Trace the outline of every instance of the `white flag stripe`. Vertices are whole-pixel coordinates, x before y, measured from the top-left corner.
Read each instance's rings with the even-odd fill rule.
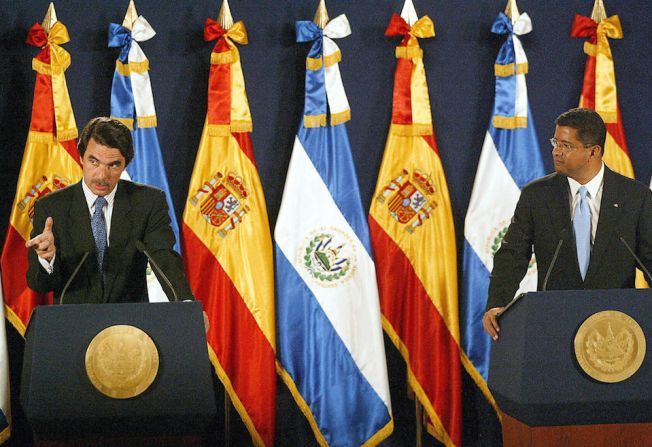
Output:
[[[381,325],[378,294],[375,279],[375,267],[365,248],[337,207],[329,191],[305,151],[300,141],[296,137],[283,194],[284,198],[276,225],[275,236],[276,243],[287,259],[292,262],[297,272],[313,294],[365,377],[389,409],[390,403],[382,334],[379,329]],[[354,249],[355,271],[349,280],[334,287],[325,287],[318,285],[301,262],[303,258],[303,247],[314,228],[315,220],[306,216],[318,216],[318,221],[328,223],[324,230],[338,230],[347,236]]]
[[[480,159],[465,222],[465,237],[489,272],[493,269],[493,252],[487,249],[500,226],[506,226],[511,219],[520,195],[519,189],[497,151],[491,136],[487,131]],[[494,200],[488,200],[491,196]]]

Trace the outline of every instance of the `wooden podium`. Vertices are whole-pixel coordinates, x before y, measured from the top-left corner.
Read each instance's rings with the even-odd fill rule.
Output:
[[[622,312],[633,318],[642,329],[648,350],[652,349],[652,289],[628,289],[620,290],[557,291],[529,293],[513,304],[500,318],[501,331],[498,341],[492,344],[489,377],[489,387],[503,415],[503,446],[643,446],[652,443],[652,355],[646,354],[640,367],[632,376],[620,382],[606,383],[591,378],[580,366],[575,356],[574,339],[581,324],[590,316],[600,311],[611,310]]]
[[[27,330],[22,375],[20,400],[38,444],[43,446],[78,445],[124,446],[139,445],[165,446],[199,445],[208,428],[214,423],[216,412],[211,366],[209,362],[201,302],[176,302],[170,303],[96,304],[40,306],[35,309]],[[96,335],[107,328],[116,325],[128,325],[144,331],[153,342],[158,352],[158,368],[152,383],[141,394],[125,398],[109,397],[96,389],[88,375],[85,360],[87,348]],[[126,356],[139,357],[142,353],[116,345],[111,351],[122,350],[109,358]]]

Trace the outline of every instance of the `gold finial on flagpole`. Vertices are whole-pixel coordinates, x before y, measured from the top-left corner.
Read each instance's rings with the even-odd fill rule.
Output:
[[[56,13],[53,2],[50,2],[49,6],[43,21],[42,23],[42,27],[48,34],[50,31],[52,26],[57,22],[57,18]]]
[[[505,11],[505,15],[514,21],[520,14],[516,2],[516,0],[508,0],[507,5]]]
[[[418,20],[417,13],[412,0],[405,0],[403,8],[400,15],[410,26],[414,25]]]
[[[607,18],[607,16],[603,0],[595,0],[593,8],[591,15],[591,17],[596,23],[600,23],[603,20]]]
[[[135,7],[134,0],[130,0],[126,14],[123,21],[122,26],[132,31],[134,24],[138,17],[138,14]]]
[[[230,9],[228,2],[228,0],[223,0],[222,6],[221,6],[218,17],[218,21],[224,30],[228,30],[233,26],[234,22]]]
[[[320,0],[319,5],[315,14],[313,22],[323,29],[329,21],[328,13],[325,4],[325,0]]]

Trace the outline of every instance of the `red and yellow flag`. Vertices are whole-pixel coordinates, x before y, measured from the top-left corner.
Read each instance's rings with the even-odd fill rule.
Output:
[[[207,41],[219,39],[211,55],[208,98],[208,111],[189,187],[188,197],[183,217],[182,231],[187,275],[194,295],[203,302],[210,321],[208,334],[209,355],[219,377],[257,446],[270,446],[274,443],[276,393],[273,252],[265,201],[255,162],[250,134],[252,125],[239,53],[234,43],[247,44],[247,34],[243,22],[237,22],[227,29],[208,18],[203,35]]]
[[[578,38],[589,38],[584,44],[584,51],[587,57],[579,106],[594,110],[599,113],[605,123],[607,131],[603,160],[609,168],[627,177],[634,178],[634,172],[627,146],[621,113],[617,98],[617,90],[614,63],[608,39],[622,39],[623,33],[619,18],[616,14],[607,18],[602,1],[597,0],[591,18],[579,14],[575,16],[570,36]],[[636,278],[636,286],[640,288],[648,287],[642,272],[637,269]]]
[[[374,249],[384,329],[407,362],[408,381],[429,417],[435,437],[447,446],[460,445],[462,436],[461,369],[459,335],[456,246],[451,207],[446,180],[435,139],[421,48],[416,38],[434,37],[434,26],[430,18],[424,16],[411,26],[395,14],[386,31],[387,36],[405,36],[396,50],[397,64],[394,83],[392,120],[369,216],[371,236]]]
[[[615,76],[614,64],[608,38],[622,39],[623,35],[621,25],[617,15],[602,19],[597,22],[591,18],[576,14],[570,36],[579,38],[584,37],[589,38],[584,44],[584,51],[587,55],[581,96],[579,106],[597,111],[603,119],[607,128],[607,137],[604,152],[604,161],[613,170],[631,178],[635,177],[626,142],[622,119],[617,99],[617,90]]]
[[[42,49],[33,60],[32,67],[37,72],[31,121],[10,218],[10,222],[1,258],[2,278],[6,317],[23,336],[32,311],[35,306],[52,302],[52,297],[38,294],[27,287],[26,276],[28,263],[25,242],[30,238],[34,204],[37,199],[52,191],[63,188],[80,180],[82,176],[76,139],[77,130],[64,74],[71,62],[70,54],[60,46],[70,40],[66,27],[55,18],[53,25],[44,22],[45,28],[37,23],[32,26],[27,37],[27,43]],[[55,17],[52,4],[47,17]]]

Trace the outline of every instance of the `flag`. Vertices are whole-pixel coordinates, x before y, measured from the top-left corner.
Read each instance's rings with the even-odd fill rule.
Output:
[[[417,20],[412,2],[407,2],[403,14],[409,22],[394,13],[384,35],[399,36],[403,38],[396,50],[397,63],[394,82],[392,119],[368,219],[373,247],[376,256],[377,274],[384,329],[407,363],[408,383],[423,407],[432,425],[432,434],[445,445],[460,445],[462,432],[461,375],[459,337],[456,252],[455,235],[447,184],[435,139],[424,67],[418,38],[435,37],[434,24],[427,15]]]
[[[182,226],[183,244],[187,276],[195,297],[202,300],[210,322],[210,328],[207,334],[210,358],[222,383],[250,433],[254,444],[258,446],[272,446],[274,441],[276,392],[274,290],[272,244],[264,195],[258,174],[251,140],[252,122],[248,104],[239,53],[234,43],[247,44],[247,33],[243,22],[238,22],[227,28],[208,18],[204,30],[205,41],[219,39],[211,54],[208,96],[208,112],[191,178]]]
[[[493,267],[493,257],[500,245],[509,225],[522,189],[527,183],[546,174],[527,95],[527,88],[525,76],[528,71],[528,62],[519,37],[530,32],[532,28],[531,20],[527,14],[512,10],[512,19],[501,12],[492,25],[492,33],[508,36],[498,53],[494,68],[496,79],[494,104],[491,121],[486,132],[465,221],[465,236],[463,260],[463,274],[460,305],[462,347],[472,364],[469,374],[492,405],[497,408],[486,382],[488,375],[491,339],[483,330],[482,320],[487,300],[490,273]],[[537,279],[536,265],[533,259],[517,293],[536,289]]]
[[[60,46],[70,40],[65,24],[56,20],[52,3],[43,26],[36,22],[30,29],[27,39],[28,44],[42,49],[32,61],[32,68],[37,71],[31,120],[6,237],[1,259],[2,278],[6,317],[23,336],[32,311],[35,306],[52,302],[52,296],[40,295],[28,288],[26,278],[28,263],[25,242],[30,239],[34,204],[37,199],[52,191],[63,188],[80,180],[82,176],[76,139],[77,130],[64,74],[71,62],[70,54]]]
[[[587,57],[579,106],[594,110],[600,114],[607,128],[607,137],[604,150],[604,161],[613,170],[631,178],[635,177],[627,146],[622,119],[618,102],[614,63],[608,39],[620,39],[624,37],[618,15],[596,21],[591,18],[577,14],[574,19],[571,33],[572,37],[580,38],[585,37],[589,39],[584,44],[584,51]]]
[[[313,42],[307,60],[304,113],[295,140],[275,230],[279,373],[309,422],[320,446],[375,446],[392,433],[393,423],[373,255],[345,122],[350,119],[350,110],[339,71],[340,51],[332,39],[348,36],[351,32],[346,15],[340,15],[321,27],[310,21],[300,21],[296,23],[297,42]]]
[[[108,46],[120,48],[120,54],[116,62],[111,94],[111,116],[125,124],[132,132],[134,151],[134,158],[123,173],[122,177],[130,180],[155,186],[165,192],[172,229],[176,238],[175,251],[180,252],[179,229],[173,205],[156,129],[157,121],[149,73],[149,62],[138,42],[146,41],[154,37],[155,31],[143,16],[137,16],[133,0],[131,0],[127,14],[122,25],[110,23],[108,33]],[[148,295],[150,302],[169,301],[163,289],[148,265],[147,272]]]
[[[605,123],[607,130],[603,159],[606,165],[615,171],[630,178],[634,178],[634,172],[628,150],[621,113],[617,98],[617,90],[614,63],[608,39],[623,39],[623,32],[619,18],[616,14],[607,18],[602,1],[596,0],[591,18],[577,14],[574,19],[570,36],[577,38],[589,38],[584,44],[584,51],[587,57],[579,106],[591,109],[599,113]],[[642,272],[637,269],[636,274],[636,286],[640,288],[649,287]]]

